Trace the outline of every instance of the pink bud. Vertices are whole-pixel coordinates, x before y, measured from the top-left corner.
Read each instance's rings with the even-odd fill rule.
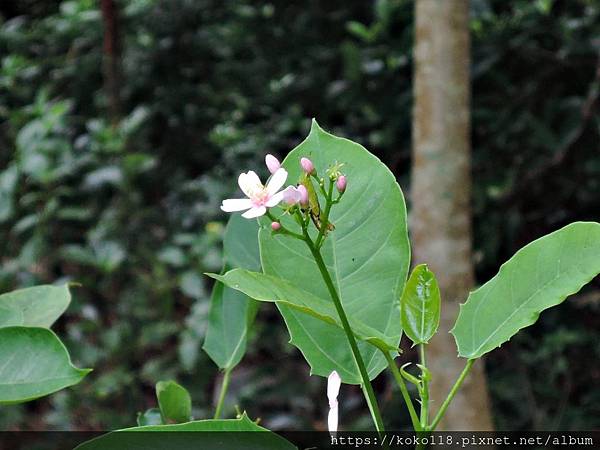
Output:
[[[282,225],[278,222],[275,222],[275,221],[271,223],[271,227],[273,231],[277,231],[280,230],[281,226]]]
[[[314,166],[311,160],[307,158],[303,157],[302,157],[300,161],[301,166],[304,171],[308,174],[312,174],[315,170]]]
[[[306,206],[308,203],[308,192],[305,186],[301,184],[297,187],[297,191],[299,192],[300,196],[299,201],[302,206]]]
[[[347,180],[345,176],[344,175],[340,175],[337,180],[336,182],[336,186],[339,192],[342,193],[346,190]]]
[[[283,196],[283,200],[286,204],[290,205],[294,205],[300,202],[301,195],[297,188],[293,186],[289,186],[282,192]]]
[[[271,174],[274,174],[281,166],[281,165],[278,159],[272,155],[271,154],[267,154],[265,158],[265,162],[268,169]]]

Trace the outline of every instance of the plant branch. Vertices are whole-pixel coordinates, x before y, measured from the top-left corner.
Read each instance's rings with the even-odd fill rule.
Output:
[[[399,387],[404,400],[408,409],[412,424],[415,431],[423,431],[417,414],[405,383],[399,370],[394,360],[390,355],[388,351],[381,350],[385,357],[391,370],[394,377]]]
[[[374,422],[378,432],[385,432],[382,418],[368,374],[366,367],[361,355],[354,335],[344,310],[340,299],[320,252],[309,236],[307,229],[303,226],[303,233],[307,244],[314,258],[332,299],[346,335],[355,361],[359,371],[362,381],[362,388]],[[328,200],[328,208],[330,204]]]
[[[451,389],[446,399],[445,399],[433,421],[429,427],[429,431],[435,431],[436,427],[442,419],[446,411],[457,392],[464,381],[470,370],[472,366],[476,359],[469,359],[466,364],[465,367],[459,376],[457,380]]]
[[[231,367],[227,369],[225,369],[219,396],[214,415],[214,419],[218,419],[220,418],[223,405],[225,396],[228,389],[231,371]]]
[[[429,398],[428,375],[424,373],[422,368],[422,374],[421,381],[422,383],[420,391],[421,399],[421,404],[420,419],[422,429],[427,429],[428,419],[429,402]],[[419,352],[421,366],[426,367],[425,344],[419,344]]]

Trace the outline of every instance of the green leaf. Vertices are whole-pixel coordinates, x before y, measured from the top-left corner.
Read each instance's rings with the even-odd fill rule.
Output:
[[[415,344],[427,343],[435,333],[439,326],[441,302],[440,293],[437,281],[434,275],[428,268],[426,264],[422,264],[415,267],[408,280],[401,298],[401,318],[403,331],[411,340]]]
[[[137,422],[138,426],[157,425],[162,425],[163,423],[162,416],[159,408],[151,408],[142,413],[138,413],[137,418]]]
[[[291,450],[298,449],[293,444],[281,437],[256,424],[244,414],[240,419],[207,420],[196,421],[180,424],[136,427],[112,432],[77,446],[75,450],[136,450],[140,449],[149,450],[195,450],[199,449],[214,450],[229,450],[233,449],[256,450]]]
[[[246,350],[248,331],[256,315],[258,304],[242,293],[216,282],[213,288],[211,299],[211,307],[209,313],[209,322],[203,348],[220,369],[230,369],[234,367],[241,361]],[[258,224],[256,220],[247,220],[237,214],[231,216],[225,231],[224,242],[224,250],[226,265],[224,272],[229,265],[254,270],[260,270],[260,263],[258,249]]]
[[[42,285],[13,291],[0,296],[0,326],[4,327],[9,326],[19,326],[42,327],[48,328],[64,313],[71,301],[71,296],[67,285],[58,286]]]
[[[229,267],[243,268],[254,271],[259,271],[261,267],[259,251],[258,236],[259,226],[257,220],[249,220],[244,218],[239,214],[233,214],[230,218],[226,227],[223,242],[225,262]]]
[[[359,144],[326,133],[314,121],[309,136],[287,156],[283,164],[289,174],[287,183],[294,184],[302,175],[299,163],[301,157],[310,157],[320,174],[324,174],[328,167],[336,162],[344,164],[340,170],[347,176],[348,187],[340,203],[331,208],[331,219],[336,228],[329,233],[322,248],[323,257],[349,317],[379,331],[397,344],[401,333],[399,299],[406,280],[410,259],[405,202],[394,176],[383,163]],[[279,303],[278,307],[283,316],[291,336],[291,342],[299,348],[310,365],[312,373],[326,377],[336,369],[345,383],[360,383],[360,377],[344,332],[334,325],[323,324],[321,320]],[[259,237],[262,267],[265,273],[285,280],[327,302],[331,302],[327,288],[305,243],[284,235],[273,235],[269,227],[270,221],[263,219]],[[371,378],[376,377],[387,365],[384,355],[371,345],[361,342],[359,347]],[[283,216],[282,223],[289,229],[300,233],[300,226],[290,216]]]
[[[452,332],[455,338],[460,356],[471,359],[480,357],[507,341],[521,329],[534,323],[542,311],[563,302],[568,296],[577,292],[600,272],[600,224],[593,222],[576,222],[534,241],[521,249],[501,267],[499,273],[481,287],[470,294],[465,304],[461,305],[459,315]]]
[[[279,304],[312,316],[328,324],[331,324],[343,329],[332,301],[327,301],[308,292],[298,288],[289,282],[275,277],[260,273],[247,271],[243,269],[234,269],[221,276],[216,274],[206,274],[232,288],[243,292],[247,295],[259,301],[270,302],[275,302]],[[399,336],[387,336],[363,323],[355,318],[349,318],[352,329],[357,338],[389,351],[396,351]]]
[[[156,384],[156,393],[163,422],[166,423],[183,423],[191,420],[191,397],[186,389],[174,381],[161,381]]]
[[[91,369],[78,369],[72,365],[66,348],[55,334],[50,330],[43,328],[17,327],[0,328],[0,404],[10,404],[28,401],[47,395],[80,382]]]

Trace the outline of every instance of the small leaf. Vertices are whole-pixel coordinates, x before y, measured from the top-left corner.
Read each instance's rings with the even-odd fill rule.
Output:
[[[64,313],[71,301],[71,296],[67,285],[58,286],[42,285],[13,291],[0,296],[0,326],[4,327],[9,326],[18,326],[41,327],[48,328]],[[11,314],[6,313],[7,310],[13,310]]]
[[[470,294],[465,304],[461,305],[460,311],[456,324],[451,332],[455,338],[460,356],[471,359],[480,357],[507,341],[521,329],[534,323],[542,311],[563,302],[568,296],[577,292],[600,272],[600,224],[593,222],[576,222],[532,242],[520,250],[500,268],[499,273],[481,287]]]
[[[220,281],[232,288],[243,292],[256,300],[266,302],[274,302],[285,305],[303,313],[308,314],[321,320],[326,323],[342,327],[333,303],[320,298],[293,285],[288,281],[264,274],[240,269],[234,269],[223,275],[211,274],[207,275]],[[396,343],[399,336],[387,336],[353,318],[349,318],[351,327],[357,338],[389,351],[397,351]],[[327,342],[323,342],[322,346],[327,347]]]
[[[137,418],[137,422],[138,426],[157,425],[162,425],[163,423],[161,413],[158,408],[151,408],[142,413],[138,413]]]
[[[254,423],[245,414],[239,419],[202,420],[179,424],[136,427],[112,432],[77,446],[75,450],[131,450],[135,449],[154,450],[173,450],[192,449],[225,450],[239,449],[250,450],[297,450],[297,447],[282,437]]]
[[[10,404],[28,401],[47,395],[80,382],[91,369],[78,369],[72,365],[66,348],[55,334],[50,330],[43,328],[17,327],[0,328],[0,404]]]
[[[191,420],[191,397],[186,389],[174,381],[161,381],[156,384],[156,394],[158,401],[163,423],[183,423]]]
[[[403,330],[412,341],[415,344],[427,343],[438,329],[440,317],[440,310],[441,302],[440,293],[437,281],[434,275],[428,268],[426,264],[421,264],[414,268],[404,289],[401,299],[401,318]]]

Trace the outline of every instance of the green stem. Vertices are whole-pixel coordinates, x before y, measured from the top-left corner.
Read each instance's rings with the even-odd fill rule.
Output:
[[[378,432],[385,432],[383,422],[371,383],[370,382],[367,370],[361,355],[354,335],[331,277],[327,269],[321,254],[310,238],[305,227],[304,231],[305,240],[313,256],[333,301],[349,343],[362,380],[362,388],[373,419]]]
[[[333,203],[332,201],[333,187],[334,183],[330,180],[328,191],[326,198],[326,205],[324,213],[322,217],[321,223],[321,227],[315,242],[315,248],[320,249],[326,230],[329,224],[329,216],[331,208]]]
[[[217,405],[215,410],[214,419],[218,419],[220,418],[223,405],[225,397],[229,384],[231,369],[225,369]]]
[[[422,387],[420,391],[421,395],[421,404],[420,419],[421,425],[423,429],[427,429],[428,418],[429,402],[429,394],[427,377],[422,373]],[[423,367],[426,367],[425,344],[420,344],[419,347],[420,362]]]
[[[404,380],[394,360],[390,355],[388,351],[381,350],[385,357],[391,370],[394,377],[399,387],[404,400],[408,409],[412,424],[415,431],[423,431],[417,414],[407,388]]]
[[[471,359],[467,361],[467,362],[463,370],[455,383],[451,389],[447,397],[444,401],[429,428],[430,431],[434,431],[436,427],[442,419],[446,411],[457,392],[464,381],[470,370],[472,366],[476,359]]]

